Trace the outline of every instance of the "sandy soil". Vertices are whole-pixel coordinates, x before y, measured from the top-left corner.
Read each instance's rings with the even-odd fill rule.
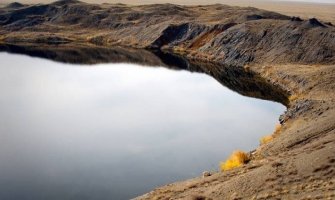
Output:
[[[252,6],[263,9],[278,12],[286,15],[293,16],[298,16],[305,19],[312,18],[314,17],[320,19],[324,21],[328,21],[334,23],[335,23],[335,4],[330,5],[326,4],[301,3],[276,2],[272,3],[268,3],[256,2],[256,3],[248,5],[246,6]]]

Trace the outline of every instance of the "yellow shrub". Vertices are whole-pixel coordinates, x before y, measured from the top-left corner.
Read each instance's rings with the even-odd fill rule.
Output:
[[[226,161],[221,163],[220,166],[221,171],[224,171],[232,169],[240,166],[246,163],[250,160],[248,154],[242,151],[235,151]]]
[[[292,102],[298,99],[300,97],[298,95],[294,94],[289,97],[289,101]]]
[[[260,139],[260,144],[262,145],[267,143],[273,140],[274,139],[273,135],[267,135],[269,136],[265,136]]]
[[[275,127],[275,129],[273,133],[273,135],[278,135],[280,133],[282,126],[281,124],[277,124]]]
[[[281,126],[282,128],[281,124],[277,124],[275,127],[273,134],[265,136],[260,139],[260,144],[262,145],[267,143],[271,141],[278,135],[279,135],[279,134],[281,130]]]

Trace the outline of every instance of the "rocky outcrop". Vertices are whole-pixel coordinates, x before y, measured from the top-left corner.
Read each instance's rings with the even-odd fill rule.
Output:
[[[24,4],[22,4],[18,2],[14,2],[9,4],[5,7],[11,9],[15,9],[24,7]]]
[[[169,25],[166,29],[162,31],[161,35],[149,46],[152,48],[160,48],[166,45],[173,46],[192,40],[198,36],[202,33],[206,31],[207,27],[204,25],[193,24],[189,23],[184,23],[186,24],[174,25]]]

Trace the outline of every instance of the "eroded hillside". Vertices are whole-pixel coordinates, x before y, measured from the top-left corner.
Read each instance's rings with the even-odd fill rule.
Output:
[[[272,12],[249,7],[233,7],[219,4],[206,6],[184,6],[168,4],[160,4],[140,6],[132,6],[120,4],[89,4],[73,0],[67,0],[45,5],[24,5],[17,3],[11,4],[4,8],[0,9],[0,41],[11,43],[23,42],[56,44],[73,42],[92,43],[99,45],[112,46],[116,45],[143,48],[161,48],[170,49],[189,57],[229,64],[244,65],[251,62],[294,63],[306,64],[313,63],[331,63],[335,61],[334,53],[335,39],[335,27],[328,23],[321,22],[316,19],[303,20],[298,17],[291,17]]]

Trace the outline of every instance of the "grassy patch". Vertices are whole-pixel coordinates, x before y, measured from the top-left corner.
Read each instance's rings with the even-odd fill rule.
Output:
[[[270,135],[265,136],[260,139],[260,144],[262,145],[266,144],[271,141],[280,134],[282,126],[281,124],[277,124],[275,127],[274,132]]]
[[[250,159],[247,153],[246,153],[242,151],[235,151],[226,161],[221,163],[220,166],[221,171],[225,171],[236,168],[242,166],[242,165],[247,163]]]
[[[292,102],[298,99],[300,97],[296,94],[294,94],[289,97],[289,102]]]
[[[274,139],[273,135],[269,135],[262,137],[260,140],[260,144],[263,145],[273,140]]]
[[[1,35],[0,36],[0,42],[3,41],[4,41],[5,37]]]
[[[173,48],[173,52],[183,54],[187,51],[186,50],[184,47],[177,46]]]

